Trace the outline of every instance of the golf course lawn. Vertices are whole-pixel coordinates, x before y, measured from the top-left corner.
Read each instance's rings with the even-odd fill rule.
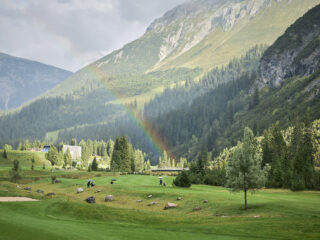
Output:
[[[189,189],[178,188],[172,186],[173,177],[164,177],[167,187],[160,187],[158,176],[128,175],[114,177],[118,180],[111,186],[110,181],[114,176],[108,176],[103,172],[94,173],[80,172],[70,172],[70,174],[55,174],[62,183],[52,184],[50,176],[53,173],[37,170],[30,175],[38,176],[37,181],[30,180],[23,183],[14,183],[4,180],[0,182],[0,196],[25,196],[42,200],[37,202],[0,202],[0,239],[12,240],[27,239],[35,240],[40,239],[78,239],[173,239],[320,239],[320,191],[296,192],[274,189],[264,189],[248,196],[249,211],[243,211],[243,192],[233,193],[226,188],[200,185],[194,185]],[[178,203],[178,208],[162,210],[167,202]],[[56,195],[50,197],[36,193],[36,189],[42,189],[46,193],[53,191]],[[87,178],[92,178],[97,186],[91,188],[86,188]],[[84,201],[88,196],[95,196],[97,204],[89,204]],[[114,195],[114,202],[104,202],[105,197],[110,194]],[[84,189],[83,193],[77,194],[76,190],[80,187]],[[151,206],[146,206],[154,200],[158,204]],[[32,188],[31,193],[23,188],[28,186]],[[192,211],[196,207],[201,207],[199,211]],[[176,200],[180,195],[183,200]],[[146,198],[152,193],[152,198]],[[208,199],[208,204],[202,201]],[[141,204],[136,200],[142,200]],[[99,193],[94,192],[101,189]]]

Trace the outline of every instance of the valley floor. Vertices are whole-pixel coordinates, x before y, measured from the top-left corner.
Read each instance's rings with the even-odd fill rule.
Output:
[[[53,173],[42,171],[26,171],[24,180],[18,184],[5,181],[5,171],[0,171],[1,180],[0,189],[0,196],[24,196],[39,199],[39,202],[0,202],[0,239],[33,239],[78,239],[174,239],[320,239],[320,192],[313,191],[303,192],[293,192],[285,190],[265,189],[248,196],[249,210],[243,211],[243,193],[231,193],[227,188],[198,185],[193,185],[189,190],[172,186],[173,177],[164,177],[167,187],[160,187],[158,176],[143,176],[139,175],[111,176],[103,172],[89,173],[85,172]],[[178,208],[163,211],[164,205],[168,202],[178,203]],[[92,178],[97,185],[92,188],[86,188],[87,178]],[[89,204],[84,201],[88,196],[95,196],[97,204]],[[50,175],[56,174],[61,183],[52,184]],[[114,202],[104,202],[105,197],[110,194],[114,195]],[[84,193],[76,194],[78,187],[84,188]],[[36,193],[36,189],[43,189],[44,195]],[[115,177],[117,181],[112,186],[109,181]],[[147,206],[151,201],[157,202],[156,206]],[[55,196],[45,196],[50,192],[54,192]],[[201,207],[199,211],[192,211],[196,207]],[[31,187],[31,191],[24,190],[25,187]],[[180,195],[183,200],[176,200]],[[146,198],[152,193],[152,198]],[[208,204],[202,201],[208,199]],[[142,200],[141,204],[136,200]],[[96,193],[99,188],[101,192]]]

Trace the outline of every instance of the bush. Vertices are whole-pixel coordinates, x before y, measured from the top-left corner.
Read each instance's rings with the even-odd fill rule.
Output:
[[[186,171],[182,171],[182,172],[178,174],[178,175],[173,182],[174,185],[180,187],[189,187],[191,186],[191,182],[188,174]]]

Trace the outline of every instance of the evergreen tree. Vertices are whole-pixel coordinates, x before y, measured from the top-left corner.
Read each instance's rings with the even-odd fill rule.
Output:
[[[244,135],[243,144],[236,149],[233,155],[229,161],[227,167],[227,186],[234,191],[244,190],[245,200],[245,210],[247,210],[247,190],[252,190],[253,191],[260,188],[264,186],[266,178],[265,172],[261,167],[262,157],[258,150],[258,144],[254,137],[253,133],[250,129],[246,127],[244,131]]]
[[[95,156],[91,165],[91,170],[94,171],[98,171],[98,165],[96,157]]]
[[[121,150],[120,136],[116,137],[116,141],[115,141],[113,150],[112,150],[111,167],[112,171],[120,171],[121,161]]]
[[[64,155],[64,166],[67,167],[71,167],[72,163],[72,159],[71,154],[69,148],[67,148],[67,150]]]
[[[58,152],[55,146],[51,146],[47,154],[46,155],[48,160],[51,162],[52,166],[57,165],[59,161],[58,156]]]
[[[7,150],[5,148],[3,151],[3,156],[6,160],[8,158],[7,154]]]
[[[11,171],[9,172],[11,179],[12,182],[16,182],[20,179],[22,178],[20,174],[20,169],[19,162],[18,160],[14,160],[13,165],[13,167]]]

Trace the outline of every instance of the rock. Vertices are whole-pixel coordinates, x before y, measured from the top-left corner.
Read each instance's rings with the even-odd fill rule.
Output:
[[[253,218],[260,218],[260,216],[253,216]]]
[[[85,199],[85,201],[89,203],[96,203],[95,198],[96,197],[92,196]]]
[[[182,200],[182,197],[179,197],[175,200]]]
[[[61,183],[61,180],[54,180],[54,184],[59,183]]]
[[[16,187],[21,189],[21,186],[17,185],[18,186]]]
[[[83,188],[78,188],[77,191],[78,194],[83,192],[84,191]]]
[[[156,205],[158,203],[156,202],[151,202],[147,205],[149,206]]]
[[[216,217],[220,217],[224,215],[221,214],[216,214]]]
[[[24,190],[26,190],[30,191],[31,189],[31,187],[25,187]]]
[[[167,209],[174,208],[178,207],[178,205],[174,203],[167,202],[164,208],[166,210]]]
[[[46,196],[52,196],[56,194],[53,192],[49,192],[51,193],[47,193]]]
[[[99,189],[94,192],[97,193],[98,193],[102,191],[103,190]]]
[[[201,207],[197,207],[193,208],[193,211],[197,211],[201,210]]]
[[[143,200],[138,200],[135,202],[141,203],[142,201]]]
[[[148,198],[152,198],[153,195],[151,194],[146,197]]]
[[[37,189],[36,191],[37,193],[44,194],[44,191],[40,189]]]
[[[203,203],[208,203],[208,200],[204,200]]]
[[[105,201],[107,202],[111,201],[114,201],[114,199],[113,195],[108,195],[107,197],[106,195]]]

